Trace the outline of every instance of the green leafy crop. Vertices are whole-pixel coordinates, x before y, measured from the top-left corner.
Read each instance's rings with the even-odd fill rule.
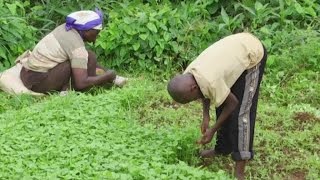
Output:
[[[194,150],[196,145],[192,143],[193,131],[176,128],[159,128],[149,123],[141,126],[135,118],[136,114],[129,109],[137,106],[136,102],[144,103],[147,99],[141,99],[139,92],[143,90],[143,86],[132,86],[127,89],[108,91],[98,95],[72,93],[65,97],[52,96],[44,101],[40,100],[36,104],[15,110],[7,110],[0,115],[0,162],[0,179],[7,179],[126,179],[230,179],[224,171],[211,172],[190,166],[176,157],[184,151],[191,152],[182,148],[187,146],[179,144],[189,141],[194,146],[188,146]]]

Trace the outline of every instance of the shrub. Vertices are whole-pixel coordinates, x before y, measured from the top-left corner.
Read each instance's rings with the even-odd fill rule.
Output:
[[[169,4],[161,4],[157,6],[152,6],[148,4],[134,3],[121,3],[119,8],[110,12],[111,21],[107,28],[101,32],[100,37],[96,43],[96,47],[102,48],[98,53],[105,57],[108,65],[114,67],[119,67],[130,70],[134,69],[147,70],[153,72],[168,72],[174,69],[180,69],[193,60],[193,58],[211,42],[216,38],[218,34],[214,33],[215,29],[215,22],[211,21],[206,17],[197,16],[196,14],[200,14],[204,15],[208,13],[206,9],[199,6],[192,6],[192,4],[186,4],[182,3],[180,8],[174,8]]]
[[[0,69],[11,66],[14,59],[26,50],[34,46],[36,40],[35,36],[36,29],[28,24],[26,21],[24,8],[26,4],[16,1],[13,3],[3,3],[3,1],[0,1],[0,25],[1,23],[0,30]]]
[[[320,101],[319,97],[320,87],[319,83],[307,83],[310,82],[319,82],[319,75],[320,67],[319,63],[320,55],[319,51],[320,47],[319,40],[320,42],[320,34],[314,31],[310,31],[304,30],[305,31],[279,32],[275,33],[274,39],[280,43],[274,45],[274,50],[275,54],[269,54],[269,57],[267,61],[267,72],[265,80],[263,83],[263,92],[266,93],[266,97],[270,97],[274,99],[274,101],[282,104],[295,103],[304,103],[317,105]]]

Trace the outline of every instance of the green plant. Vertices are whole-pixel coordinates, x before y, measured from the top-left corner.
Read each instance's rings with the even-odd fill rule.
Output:
[[[136,112],[129,109],[139,106],[138,100],[147,101],[147,99],[140,98],[145,87],[141,85],[148,85],[152,88],[150,82],[140,80],[132,82],[133,84],[125,89],[114,89],[110,91],[105,90],[98,95],[71,92],[68,96],[62,97],[55,95],[50,96],[44,101],[28,106],[24,106],[15,110],[7,110],[0,115],[0,141],[2,145],[0,149],[0,157],[0,179],[18,179],[22,178],[41,179],[54,179],[58,178],[69,179],[176,179],[231,179],[223,170],[212,172],[189,166],[177,157],[189,156],[196,144],[184,144],[191,141],[193,136],[189,129],[182,130],[177,128],[156,128],[152,123],[146,123],[142,127],[136,119]],[[184,153],[184,147],[190,147]],[[189,134],[187,137],[182,134]]]
[[[214,30],[214,22],[205,21],[200,16],[192,16],[198,13],[206,12],[206,9],[198,9],[199,6],[193,7],[189,4],[182,3],[180,8],[175,9],[169,4],[163,4],[156,6],[152,6],[148,4],[132,3],[120,3],[120,10],[110,12],[110,23],[106,29],[102,31],[100,37],[96,43],[96,47],[103,49],[97,52],[107,59],[107,66],[126,68],[130,70],[134,69],[147,70],[151,72],[169,72],[173,69],[180,69],[193,59],[199,51],[205,48],[211,40],[217,36],[211,32]]]
[[[0,1],[0,24],[1,22],[0,31],[0,68],[5,67],[9,67],[13,63],[14,59],[26,50],[32,47],[35,43],[36,38],[34,36],[35,33],[37,29],[27,24],[25,16],[25,12],[24,8],[28,5],[18,1],[11,3],[5,3],[2,1]]]
[[[294,31],[292,32],[277,32],[274,36],[274,42],[280,42],[273,47],[272,47],[274,54],[270,54],[267,63],[267,72],[263,92],[267,92],[267,97],[276,98],[275,101],[285,104],[289,102],[303,103],[318,104],[319,100],[319,81],[319,76],[316,72],[320,71],[319,61],[320,55],[318,51],[320,47],[318,43],[320,39],[319,33],[312,31]],[[307,83],[311,81],[316,83]]]

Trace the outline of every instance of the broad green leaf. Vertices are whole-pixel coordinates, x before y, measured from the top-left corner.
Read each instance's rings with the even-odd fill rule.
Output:
[[[133,48],[136,52],[140,47],[140,44],[141,43],[138,42],[134,43]]]
[[[226,24],[229,24],[229,17],[224,8],[222,6],[221,11],[221,16],[223,20]]]
[[[315,10],[311,7],[307,7],[306,9],[305,7],[305,13],[311,15],[313,17],[317,17],[317,14]],[[320,12],[319,11],[319,13],[320,13]]]
[[[264,26],[265,27],[260,28],[260,32],[263,32],[264,34],[268,34],[268,35],[272,34],[270,30],[268,28]]]
[[[303,8],[299,3],[295,3],[294,6],[296,11],[300,14],[305,14],[305,12]]]
[[[179,46],[177,42],[175,41],[171,41],[170,44],[172,47],[172,48],[175,53],[179,53]]]
[[[156,40],[155,40],[152,38],[149,39],[149,44],[150,48],[153,48],[156,44]]]
[[[55,8],[54,11],[63,16],[65,16],[69,14],[70,12],[69,11],[65,9]]]
[[[127,53],[127,50],[125,48],[121,48],[123,49],[120,49],[120,55],[123,59]]]
[[[132,23],[132,19],[128,17],[125,17],[123,20],[123,22],[130,25]]]
[[[163,41],[164,40],[159,38],[157,41],[158,44],[163,50],[165,46],[165,42]]]
[[[3,47],[0,46],[0,57],[4,58],[4,59],[8,58],[6,56],[6,53]]]
[[[279,0],[280,13],[281,11],[281,14],[284,8],[284,4],[283,0]]]
[[[220,4],[216,3],[212,5],[211,5],[209,9],[210,14],[214,14],[218,11],[219,7],[219,5]]]
[[[159,23],[161,24],[159,25],[161,29],[165,30],[163,31],[168,31],[168,30],[167,26],[163,23]]]
[[[270,47],[272,47],[272,40],[271,39],[267,39],[263,41],[263,43],[267,49]],[[269,59],[268,58],[268,60],[269,60]]]
[[[161,46],[157,45],[155,46],[156,52],[156,56],[159,57],[160,57],[163,51],[163,48]]]
[[[242,7],[253,15],[256,15],[255,11],[253,9],[242,4],[240,4],[241,6]]]
[[[131,26],[129,25],[124,25],[123,27],[125,32],[130,35],[134,35],[135,33]]]
[[[255,5],[255,9],[258,11],[262,9],[263,9],[263,5],[260,3],[262,2],[256,1]]]
[[[163,37],[166,42],[168,42],[171,38],[171,34],[166,32],[165,31]]]
[[[223,29],[226,25],[227,24],[219,24],[218,29],[219,31]]]
[[[149,22],[147,25],[148,29],[153,32],[155,33],[159,32],[158,31],[154,23]]]
[[[17,5],[16,4],[12,4],[6,3],[6,5],[10,11],[12,15],[16,15],[17,14],[16,11]]]
[[[147,34],[140,34],[139,36],[142,40],[146,40],[147,39],[149,35]]]

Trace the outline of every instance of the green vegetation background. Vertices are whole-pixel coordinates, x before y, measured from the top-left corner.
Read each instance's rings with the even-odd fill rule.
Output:
[[[56,1],[42,0],[28,1],[0,0],[0,70],[10,67],[17,56],[27,49],[32,49],[38,40],[64,21],[64,16],[73,11],[98,7],[109,14],[109,23],[101,33],[97,42],[88,46],[96,51],[102,64],[117,69],[120,73],[132,77],[128,86],[122,89],[113,88],[109,90],[97,88],[87,93],[72,93],[64,98],[54,94],[50,97],[36,98],[25,96],[10,96],[0,92],[0,142],[0,179],[193,179],[231,179],[232,163],[229,157],[216,158],[207,168],[200,169],[197,154],[199,150],[205,148],[196,146],[195,141],[200,136],[201,108],[197,102],[182,106],[173,103],[165,92],[166,82],[172,75],[181,71],[204,49],[214,41],[231,33],[246,31],[254,33],[263,41],[269,52],[266,73],[261,89],[258,117],[256,125],[255,144],[256,153],[255,160],[251,161],[247,170],[248,177],[252,179],[318,179],[320,175],[320,145],[320,75],[320,38],[319,34],[320,22],[319,16],[320,6],[317,0],[240,1],[201,0],[183,1],[141,1],[113,1],[103,0],[91,1],[69,0]],[[211,115],[214,119],[214,108]]]

